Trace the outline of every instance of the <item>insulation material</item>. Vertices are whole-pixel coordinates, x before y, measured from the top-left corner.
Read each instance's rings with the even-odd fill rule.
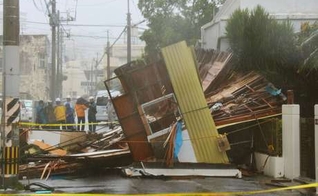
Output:
[[[209,109],[198,77],[192,52],[187,46],[185,41],[163,48],[162,51],[164,59],[179,106],[186,126],[188,130],[192,145],[194,149],[195,155],[198,162],[211,163],[229,163],[228,158],[225,152],[220,152],[218,148],[217,139],[218,133]]]

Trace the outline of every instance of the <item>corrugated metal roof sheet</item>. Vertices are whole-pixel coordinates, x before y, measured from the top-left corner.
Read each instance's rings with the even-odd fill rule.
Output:
[[[187,46],[185,41],[163,48],[162,51],[167,69],[172,83],[177,100],[185,122],[191,141],[198,162],[213,163],[228,163],[228,158],[226,154],[218,151],[216,136],[217,137],[218,133],[205,99],[195,66],[195,62],[191,50]]]

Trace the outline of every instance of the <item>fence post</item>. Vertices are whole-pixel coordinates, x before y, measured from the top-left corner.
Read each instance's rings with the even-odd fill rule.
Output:
[[[299,105],[293,104],[283,105],[282,108],[282,136],[283,136],[282,140],[283,152],[282,152],[284,160],[284,173],[286,178],[293,179],[300,176],[300,110]]]
[[[315,160],[316,176],[316,182],[318,182],[318,105],[317,103],[314,107],[315,115],[314,122],[315,130],[314,134],[315,132]],[[318,194],[318,186],[316,189],[316,194]]]

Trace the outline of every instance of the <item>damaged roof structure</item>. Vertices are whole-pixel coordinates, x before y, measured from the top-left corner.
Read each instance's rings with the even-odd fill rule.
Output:
[[[125,140],[128,144],[133,158],[135,162],[168,162],[170,147],[166,145],[172,136],[176,137],[178,133],[172,134],[177,122],[183,121],[181,143],[177,144],[175,139],[174,149],[181,148],[176,160],[172,161],[176,163],[189,162],[198,163],[229,164],[229,160],[226,152],[229,148],[222,148],[222,144],[227,142],[226,138],[218,133],[217,128],[274,116],[281,115],[281,105],[287,99],[284,95],[262,76],[253,72],[245,74],[233,72],[232,66],[232,57],[230,53],[211,50],[193,49],[188,47],[184,41],[162,49],[162,60],[148,64],[142,61],[136,61],[123,65],[115,70],[116,77],[104,82],[109,91],[113,80],[119,79],[121,86],[121,95],[111,98],[112,102],[125,136]]]
[[[251,72],[245,73],[235,72],[232,68],[232,57],[231,53],[225,52],[221,52],[214,50],[206,50],[198,49],[196,53],[197,55],[199,75],[202,83],[202,87],[209,107],[214,120],[217,127],[222,127],[269,117],[274,116],[281,115],[281,106],[287,99],[284,94],[265,78],[256,72]]]

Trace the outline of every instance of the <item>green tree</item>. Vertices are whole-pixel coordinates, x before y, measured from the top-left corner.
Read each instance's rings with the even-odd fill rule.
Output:
[[[145,52],[147,57],[154,61],[157,60],[160,48],[180,41],[185,40],[190,44],[194,44],[200,37],[200,30],[201,26],[212,20],[216,7],[216,3],[220,3],[218,1],[204,0],[151,0],[153,1],[145,0],[139,0],[138,6],[141,12],[148,22],[148,29],[144,31],[143,35],[140,38],[146,42]]]
[[[290,89],[295,91],[295,102],[301,104],[305,113],[303,115],[312,116],[312,108],[314,103],[318,102],[318,23],[311,24],[307,23],[302,24],[301,33],[294,33],[292,25],[289,21],[284,22],[280,22],[269,16],[262,7],[258,6],[252,11],[246,10],[236,10],[230,18],[226,27],[226,34],[229,40],[230,47],[237,62],[235,68],[241,71],[248,71],[253,70],[262,73],[265,77],[284,90]]]
[[[257,6],[254,10],[250,11],[246,9],[244,10],[236,10],[230,18],[226,27],[226,35],[229,39],[230,46],[234,54],[238,60],[237,69],[244,70],[257,70],[264,73],[279,73],[288,67],[299,65],[299,58],[297,58],[297,52],[296,41],[292,26],[289,21],[283,22],[279,22],[271,17],[265,11],[262,7]]]
[[[313,105],[317,103],[318,99],[318,79],[317,81],[318,75],[318,22],[316,21],[315,23],[311,24],[308,22],[303,23],[301,27],[301,32],[297,34],[297,41],[300,52],[301,58],[301,63],[297,70],[296,70],[298,78],[296,79],[302,82],[298,87],[298,92],[297,96],[299,97],[300,102],[304,108],[309,108],[309,116],[313,116],[312,111]]]

